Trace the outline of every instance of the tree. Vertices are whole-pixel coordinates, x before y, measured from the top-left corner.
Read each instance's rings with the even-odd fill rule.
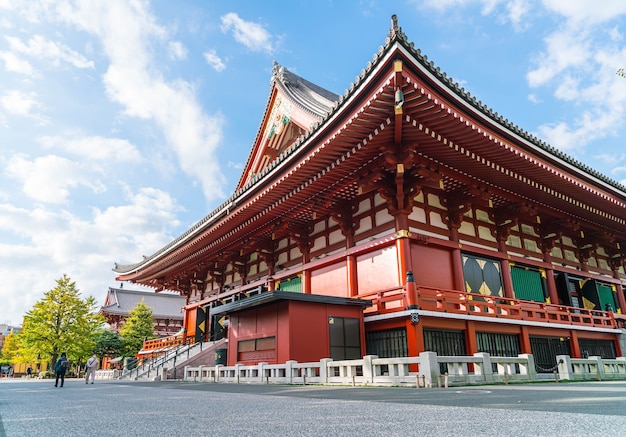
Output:
[[[124,351],[126,356],[133,356],[142,349],[144,340],[156,338],[154,334],[153,321],[153,313],[150,307],[142,300],[129,312],[129,316],[120,330],[120,334],[124,345]]]
[[[12,362],[16,359],[18,352],[19,348],[18,341],[18,335],[11,331],[5,338],[3,347],[1,353],[3,360],[7,362]]]
[[[95,339],[94,353],[101,359],[106,356],[112,357],[120,355],[123,349],[123,344],[120,335],[105,329],[101,329],[98,333]]]
[[[25,315],[22,330],[19,336],[20,342],[20,356],[29,361],[34,361],[38,354],[42,357],[49,356],[52,365],[62,352],[66,352],[69,360],[79,360],[93,353],[94,339],[97,330],[104,325],[104,317],[96,313],[97,307],[95,299],[91,296],[81,300],[79,290],[67,275],[56,281],[57,286],[45,293],[43,298],[34,304],[33,308]]]

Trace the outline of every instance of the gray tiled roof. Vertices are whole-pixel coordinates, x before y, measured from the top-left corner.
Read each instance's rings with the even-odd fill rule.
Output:
[[[314,114],[320,120],[328,113],[339,99],[339,96],[291,72],[284,67],[275,62],[274,64],[272,82],[283,90],[291,98],[293,102],[301,106],[301,108]]]
[[[111,314],[127,315],[137,304],[143,300],[145,304],[151,308],[153,312],[153,317],[158,318],[183,319],[182,309],[186,302],[186,298],[175,294],[159,293],[120,289],[113,288],[109,288],[105,304],[106,305],[101,307],[101,312],[105,312]]]

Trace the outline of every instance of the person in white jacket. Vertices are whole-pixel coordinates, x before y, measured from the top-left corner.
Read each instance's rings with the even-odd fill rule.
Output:
[[[88,361],[87,360],[85,371],[85,384],[89,383],[90,376],[91,378],[91,384],[93,384],[95,380],[95,375],[96,371],[98,368],[98,359],[95,353]]]

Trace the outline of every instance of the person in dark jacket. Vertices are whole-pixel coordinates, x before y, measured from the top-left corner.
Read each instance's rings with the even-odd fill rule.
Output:
[[[58,385],[59,379],[61,379],[61,383],[60,387],[63,387],[65,374],[69,366],[69,362],[67,359],[65,352],[63,352],[55,364],[54,369],[56,374],[55,387],[59,386]]]

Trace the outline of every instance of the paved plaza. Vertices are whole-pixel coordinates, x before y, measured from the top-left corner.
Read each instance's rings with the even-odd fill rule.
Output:
[[[66,380],[65,387],[56,389],[51,380],[1,379],[0,384],[0,437],[29,436],[220,436],[419,436],[626,436],[626,382],[551,383],[501,386],[481,386],[438,389],[252,385],[219,384],[184,382],[143,382],[101,381],[87,385],[81,380]]]

